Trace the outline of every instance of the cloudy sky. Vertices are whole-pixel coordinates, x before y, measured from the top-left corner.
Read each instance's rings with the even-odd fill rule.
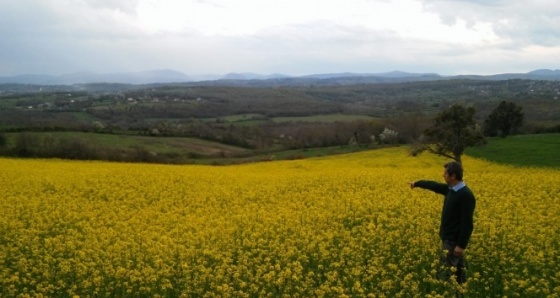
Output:
[[[397,70],[412,72],[435,72],[443,75],[524,72],[542,68],[560,69],[560,6],[557,0],[0,0],[0,76],[27,74],[47,74],[56,75],[84,71],[103,73],[171,69],[188,74],[223,74],[231,72],[280,73],[294,75],[340,72],[376,73]]]

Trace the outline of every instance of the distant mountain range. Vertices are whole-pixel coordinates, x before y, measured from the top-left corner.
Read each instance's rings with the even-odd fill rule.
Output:
[[[133,85],[176,83],[184,83],[191,85],[261,86],[316,85],[341,85],[375,83],[393,83],[419,81],[427,81],[457,79],[494,80],[523,79],[534,80],[560,80],[560,70],[541,69],[525,73],[511,73],[491,75],[470,75],[444,76],[434,73],[413,73],[398,71],[379,73],[337,73],[317,74],[302,76],[292,76],[280,74],[263,75],[254,73],[231,73],[223,75],[190,76],[174,70],[155,70],[143,72],[123,73],[110,73],[102,74],[91,72],[83,72],[67,74],[58,76],[46,75],[24,75],[4,77],[0,77],[0,84],[62,85],[68,85],[102,83],[135,84]]]
[[[23,75],[8,77],[0,77],[0,83],[16,83],[23,84],[46,85],[70,85],[79,84],[102,83],[142,84],[159,83],[185,82],[192,81],[186,74],[171,70],[154,70],[153,71],[126,73],[112,73],[100,74],[92,72],[82,72],[60,75],[61,76],[43,75]]]

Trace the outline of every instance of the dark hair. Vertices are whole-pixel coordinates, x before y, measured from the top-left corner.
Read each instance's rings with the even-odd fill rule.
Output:
[[[455,175],[456,179],[460,181],[464,180],[463,179],[463,168],[461,164],[455,161],[451,161],[453,162],[446,163],[444,166],[449,176],[454,175]]]

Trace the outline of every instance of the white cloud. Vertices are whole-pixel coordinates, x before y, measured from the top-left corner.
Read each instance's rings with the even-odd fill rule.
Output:
[[[560,9],[555,0],[518,1],[486,0],[287,0],[81,0],[70,1],[49,0],[3,1],[0,13],[0,75],[28,73],[59,73],[88,70],[101,72],[145,70],[159,68],[171,68],[188,73],[217,73],[250,71],[268,73],[308,74],[318,72],[374,72],[395,70],[437,72],[444,74],[528,71],[537,68],[560,68],[557,61],[560,51]]]
[[[453,40],[460,36],[464,36],[463,42],[474,42],[494,37],[487,23],[481,23],[476,26],[467,26],[462,23],[444,27],[435,13],[424,11],[420,2],[412,0],[389,1],[345,0],[308,0],[304,1],[292,0],[277,1],[267,0],[244,0],[215,2],[205,1],[169,1],[141,1],[137,10],[139,22],[150,32],[161,31],[179,32],[183,30],[195,31],[207,35],[225,35],[229,36],[252,35],[264,30],[269,31],[287,26],[306,26],[310,24],[327,22],[335,25],[361,27],[376,30],[389,30],[398,32],[402,38],[423,38],[433,40]]]
[[[140,0],[81,0],[85,3],[95,9],[114,10],[122,12],[133,15],[136,13],[136,8],[139,4]]]
[[[519,47],[535,44],[554,47],[560,44],[560,10],[560,6],[557,0],[510,1],[500,0],[493,1],[473,0],[422,0],[426,10],[437,14],[445,24],[451,25],[461,21],[471,26],[483,24],[492,30],[495,35],[503,41],[505,46],[511,44]]]

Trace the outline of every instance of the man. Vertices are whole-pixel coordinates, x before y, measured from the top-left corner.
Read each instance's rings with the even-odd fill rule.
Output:
[[[444,165],[444,169],[443,176],[446,184],[430,181],[421,180],[409,183],[411,189],[417,187],[430,190],[434,192],[445,196],[443,204],[439,234],[442,240],[442,248],[447,252],[446,256],[442,256],[441,260],[447,269],[444,278],[448,280],[451,275],[450,270],[454,266],[456,269],[455,274],[457,282],[461,284],[466,281],[465,264],[464,252],[466,248],[473,230],[473,215],[476,201],[473,194],[463,181],[463,169],[460,163],[456,162],[450,162]]]

